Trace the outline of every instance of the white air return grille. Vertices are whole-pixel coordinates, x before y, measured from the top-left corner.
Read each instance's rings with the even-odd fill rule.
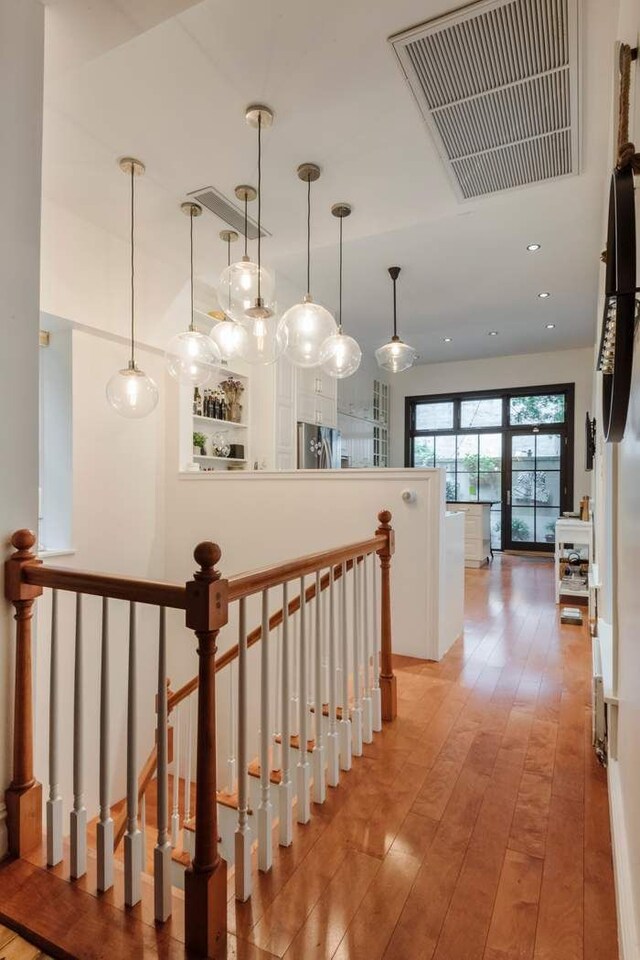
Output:
[[[460,198],[468,199],[575,173],[579,170],[578,89],[578,0],[484,0],[439,19],[428,22],[391,38],[402,69],[452,177]]]

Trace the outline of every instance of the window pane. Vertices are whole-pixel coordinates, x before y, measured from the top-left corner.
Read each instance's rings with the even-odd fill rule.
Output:
[[[536,510],[536,542],[545,543],[555,543],[555,522],[559,515],[559,508],[540,508]]]
[[[456,436],[438,436],[434,438],[435,442],[435,465],[439,467],[445,467],[448,472],[455,472],[455,466],[456,442]]]
[[[501,501],[501,472],[495,473],[480,473],[479,478],[479,500],[497,501]]]
[[[502,460],[502,435],[498,433],[496,434],[481,434],[479,438],[479,470],[482,472],[500,472]]]
[[[559,471],[536,471],[535,476],[536,480],[535,485],[535,498],[536,504],[547,506],[560,507],[560,475]]]
[[[538,424],[564,422],[565,418],[565,398],[563,394],[556,395],[538,395],[514,397],[510,397],[510,424]]]
[[[463,501],[478,501],[478,473],[470,473],[458,472],[457,477],[458,488],[457,486],[458,500]]]
[[[486,399],[466,400],[461,401],[461,427],[464,428],[498,426],[502,424],[502,398],[484,398]]]
[[[523,542],[534,542],[534,508],[518,507],[512,510],[511,531],[512,540]]]
[[[502,538],[501,534],[502,516],[502,505],[497,503],[492,506],[490,511],[491,531],[491,547],[494,549],[502,549]]]
[[[536,501],[536,483],[537,475],[535,471],[531,470],[517,471],[514,469],[512,475],[512,503],[515,505],[522,505],[533,506]]]
[[[458,472],[478,472],[478,434],[471,435],[457,435],[457,464]]]
[[[536,449],[535,436],[528,435],[526,436],[518,436],[512,437],[512,458],[514,471],[531,470],[535,469],[535,455]]]
[[[433,437],[418,437],[414,439],[413,451],[414,450],[413,466],[417,467],[434,467],[434,456],[435,446]]]
[[[416,430],[449,430],[453,428],[453,402],[434,402],[430,403],[416,404],[415,426]]]
[[[447,502],[456,502],[458,499],[457,488],[454,473],[446,473],[446,488],[445,497]]]
[[[559,469],[560,465],[561,437],[557,434],[538,434],[536,438],[536,455],[538,459],[537,468],[548,466],[554,469]]]

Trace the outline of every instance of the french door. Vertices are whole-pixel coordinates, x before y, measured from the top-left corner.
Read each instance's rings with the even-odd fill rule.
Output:
[[[566,507],[568,490],[567,473],[567,443],[564,431],[552,430],[537,427],[526,431],[511,431],[506,445],[504,467],[505,496],[503,500],[503,541],[505,549],[541,550],[550,548],[555,539],[555,522]]]

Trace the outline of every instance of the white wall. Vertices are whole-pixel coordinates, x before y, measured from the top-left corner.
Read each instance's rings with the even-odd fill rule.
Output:
[[[476,360],[419,365],[393,379],[391,401],[391,466],[404,465],[404,435],[405,397],[410,396],[492,389],[498,389],[575,382],[575,453],[574,502],[578,505],[581,495],[590,492],[591,481],[584,468],[585,459],[584,421],[586,412],[591,406],[594,361],[592,347],[583,349]]]
[[[24,526],[36,530],[38,511],[38,360],[40,203],[43,53],[43,6],[36,0],[0,0],[0,88],[5,92],[0,102],[0,128],[3,134],[0,155],[0,288],[2,292],[0,322],[4,340],[0,355],[0,536],[5,546],[13,530]],[[0,617],[0,857],[7,851],[4,792],[11,778],[10,750],[12,722],[14,626],[9,605],[3,605]]]

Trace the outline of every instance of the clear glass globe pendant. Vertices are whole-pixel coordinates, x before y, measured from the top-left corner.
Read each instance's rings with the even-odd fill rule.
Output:
[[[263,266],[259,267],[246,254],[241,260],[231,264],[224,269],[220,277],[217,288],[218,301],[227,316],[238,323],[247,319],[247,312],[255,307],[258,296],[258,289],[264,306],[268,309],[273,311],[274,303],[274,281],[272,276]]]
[[[401,268],[396,266],[387,269],[393,283],[393,334],[392,339],[374,352],[379,367],[393,373],[399,373],[411,367],[415,361],[417,354],[412,347],[401,340],[397,333],[397,307],[396,284]]]
[[[342,320],[343,255],[343,220],[351,214],[351,206],[346,203],[338,203],[333,205],[331,209],[332,215],[339,218],[339,323],[337,332],[326,339],[322,345],[320,352],[320,363],[324,372],[337,379],[343,379],[354,374],[360,366],[362,355],[359,345],[354,338],[343,333]]]
[[[145,167],[141,161],[131,157],[123,157],[118,162],[119,167],[130,179],[131,266],[131,349],[129,362],[127,368],[116,371],[106,384],[106,395],[108,403],[120,416],[129,419],[143,418],[152,412],[158,404],[159,396],[158,388],[154,380],[139,369],[135,361],[135,299],[134,276],[134,230],[135,178],[144,175]]]
[[[328,310],[319,304],[313,302],[308,293],[301,303],[296,304],[287,310],[281,319],[281,330],[286,339],[285,355],[294,365],[305,368],[318,366],[321,362],[321,352],[323,345],[327,339],[337,334],[337,326],[334,318]]]
[[[217,347],[220,353],[222,359],[227,361],[242,356],[246,347],[247,333],[243,326],[230,318],[224,316],[211,328],[210,337]]]
[[[106,391],[108,402],[118,414],[128,419],[137,419],[145,417],[155,409],[159,399],[159,390],[154,380],[138,368],[134,361],[130,361],[127,368],[117,371],[110,379],[107,384]]]

